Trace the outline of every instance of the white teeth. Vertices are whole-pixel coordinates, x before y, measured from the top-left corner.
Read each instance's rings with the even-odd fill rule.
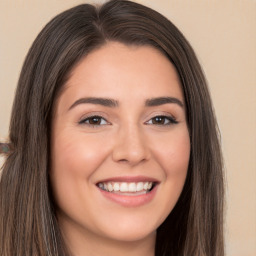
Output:
[[[126,183],[121,183],[120,188],[121,193],[122,192],[126,192],[129,191],[128,188],[128,184]]]
[[[144,186],[143,187],[143,182],[139,182],[138,184],[137,182],[136,190],[137,192],[142,191]]]
[[[136,184],[134,183],[129,183],[128,188],[130,193],[131,192],[136,192]]]
[[[113,188],[115,192],[120,190],[119,183],[114,183],[114,184]]]
[[[134,192],[144,192],[148,191],[152,188],[153,184],[153,182],[136,182],[138,183],[133,182],[129,183],[125,182],[109,182],[105,183],[100,183],[99,182],[98,187],[109,192],[120,192],[124,193],[129,192],[127,193]]]
[[[113,187],[111,183],[109,181],[107,188],[108,191],[112,192],[113,191]]]
[[[143,186],[144,190],[146,190],[148,189],[148,184],[149,184],[147,181],[146,184],[145,182]]]

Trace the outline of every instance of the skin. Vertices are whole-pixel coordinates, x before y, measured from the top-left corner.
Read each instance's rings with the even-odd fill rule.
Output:
[[[58,99],[52,129],[52,164],[50,172],[50,177],[57,208],[57,217],[66,242],[73,256],[113,255],[153,256],[156,236],[156,230],[169,214],[175,205],[181,193],[186,177],[190,153],[190,142],[186,119],[185,103],[179,79],[174,67],[168,59],[157,50],[149,46],[129,46],[115,42],[110,42],[94,51],[80,61],[73,70],[63,92]],[[96,184],[100,181],[113,177],[130,176],[134,177],[142,175],[156,179],[158,184],[155,196],[150,202],[136,207],[126,207],[103,197]],[[97,97],[114,99],[119,102],[119,106],[111,107],[89,103],[73,104],[82,97]],[[183,103],[183,107],[176,103],[168,103],[155,106],[145,106],[145,100],[157,97],[174,97]],[[92,120],[87,118],[94,115],[102,116],[94,127]],[[156,120],[155,116],[168,116],[161,119],[160,124]],[[167,117],[175,118],[177,123],[171,123]]]

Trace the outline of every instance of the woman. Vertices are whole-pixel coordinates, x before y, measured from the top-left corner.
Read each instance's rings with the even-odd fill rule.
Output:
[[[3,168],[0,186],[1,217],[0,238],[1,255],[160,255],[224,255],[223,234],[223,185],[222,162],[216,123],[209,94],[204,76],[193,50],[184,37],[172,23],[158,13],[144,6],[128,1],[114,0],[97,7],[86,4],[75,7],[62,13],[49,22],[36,39],[29,52],[21,72],[11,118],[9,152]]]

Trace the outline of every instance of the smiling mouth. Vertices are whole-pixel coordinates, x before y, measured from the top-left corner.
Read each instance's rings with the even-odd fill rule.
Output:
[[[100,182],[96,184],[101,190],[112,193],[117,194],[131,196],[136,196],[146,194],[148,193],[155,187],[156,183],[157,182],[152,182],[148,181],[144,182],[140,181],[141,182],[118,182],[110,181],[108,182]]]

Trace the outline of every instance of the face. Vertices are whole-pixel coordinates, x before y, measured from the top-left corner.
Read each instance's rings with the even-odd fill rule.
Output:
[[[57,101],[52,130],[52,164],[50,172],[51,183],[57,207],[58,220],[66,236],[70,238],[81,235],[91,237],[121,241],[133,241],[156,235],[155,231],[173,209],[181,193],[186,177],[190,153],[190,143],[187,125],[184,100],[180,82],[175,69],[168,59],[157,50],[148,46],[129,46],[112,42],[89,54],[74,68],[62,94]]]

